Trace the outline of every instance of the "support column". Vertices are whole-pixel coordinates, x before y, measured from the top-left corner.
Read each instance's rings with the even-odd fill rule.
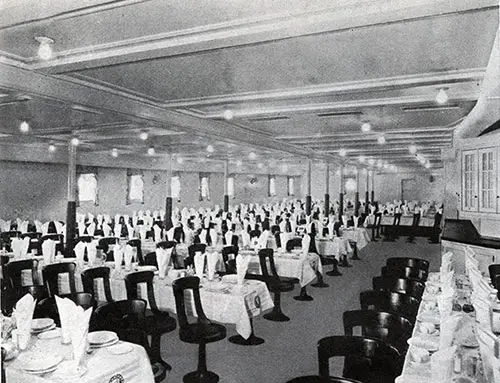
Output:
[[[359,197],[359,192],[360,184],[359,179],[360,181],[359,171],[360,171],[357,167],[356,169],[356,183],[355,202],[355,207],[354,216],[358,217],[359,215],[360,202]]]
[[[372,170],[372,180],[371,178],[372,183],[371,198],[371,199],[372,204],[375,200],[375,194],[374,190],[375,184],[375,170]]]
[[[228,181],[229,177],[228,170],[228,160],[224,160],[224,197],[223,206],[224,212],[228,212],[229,210],[229,204],[228,185]]]
[[[306,185],[306,215],[310,215],[311,213],[311,180],[312,160],[308,158],[307,162],[307,166]]]
[[[75,243],[76,229],[76,190],[77,185],[76,174],[76,146],[71,144],[70,141],[68,148],[68,177],[67,200],[66,225],[65,246],[65,252],[67,257],[72,257]]]
[[[330,202],[329,187],[330,179],[329,175],[330,171],[329,163],[327,162],[325,165],[325,193],[324,204],[325,202],[324,209],[324,213],[325,217],[328,217],[330,208]]]
[[[342,219],[344,207],[344,163],[341,163],[340,168],[339,198],[339,209],[338,218],[342,223]]]
[[[366,169],[366,182],[365,201],[365,214],[368,215],[369,211],[369,203],[368,205],[369,197],[369,175],[370,173],[368,169]]]
[[[172,215],[172,193],[171,186],[172,172],[172,168],[173,160],[172,155],[170,155],[169,162],[167,170],[166,189],[166,197],[165,212],[164,231],[170,230],[173,226],[171,217]]]

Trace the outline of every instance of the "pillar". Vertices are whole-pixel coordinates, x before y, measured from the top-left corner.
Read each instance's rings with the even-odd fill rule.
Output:
[[[366,182],[365,201],[365,214],[368,215],[369,211],[369,207],[368,203],[369,199],[369,175],[370,173],[368,169],[366,169]]]
[[[224,212],[228,212],[229,210],[229,204],[228,185],[228,181],[229,177],[228,170],[228,160],[224,160],[224,197],[223,206]]]
[[[330,208],[330,204],[329,187],[330,179],[329,175],[330,171],[329,163],[327,162],[325,165],[325,193],[324,204],[325,202],[324,209],[324,214],[327,218],[328,217]]]
[[[340,171],[339,196],[339,221],[342,221],[343,212],[344,208],[344,163],[341,163],[340,167]]]
[[[372,182],[371,199],[372,203],[375,202],[375,194],[374,190],[375,182],[375,170],[372,170],[372,176],[371,180]]]
[[[76,228],[76,194],[77,189],[76,170],[76,146],[70,142],[68,148],[68,177],[67,200],[66,225],[66,233],[65,237],[66,243],[65,245],[66,257],[73,257],[73,249],[75,244]]]
[[[164,230],[166,231],[173,227],[172,218],[171,220],[172,212],[172,192],[171,188],[172,170],[173,157],[174,156],[170,155],[169,162],[167,170],[166,185],[166,194],[165,213]]]
[[[359,209],[360,205],[359,194],[360,184],[359,179],[360,181],[360,177],[359,172],[361,171],[357,168],[355,169],[356,173],[356,183],[355,202],[355,207],[354,216],[358,217],[359,215]]]
[[[311,213],[311,178],[312,160],[308,158],[307,162],[307,166],[306,185],[306,215],[310,215]]]

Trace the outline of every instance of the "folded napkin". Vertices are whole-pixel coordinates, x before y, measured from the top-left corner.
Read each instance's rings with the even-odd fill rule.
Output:
[[[309,252],[309,250],[311,239],[310,235],[306,234],[302,239],[302,254],[303,256],[307,256]]]
[[[43,241],[42,246],[42,253],[45,266],[46,265],[47,265],[54,262],[55,258],[56,245],[56,241],[49,239]]]
[[[280,229],[281,234],[282,233],[285,233],[286,231],[286,221],[284,220],[282,221],[281,221],[279,225]]]
[[[204,266],[206,255],[204,252],[203,254],[200,252],[196,252],[194,256],[194,263],[195,273],[200,279],[200,281],[203,277],[204,270]]]
[[[84,256],[86,247],[86,243],[82,242],[78,242],[75,246],[74,248],[74,252],[77,259],[77,263],[80,268],[83,268],[84,266]]]
[[[331,237],[335,236],[335,231],[334,227],[335,223],[333,222],[329,222],[327,226],[329,235]]]
[[[87,254],[88,259],[88,263],[92,266],[94,266],[96,264],[97,252],[97,243],[93,241],[91,242],[86,244]]]
[[[208,280],[213,280],[215,275],[216,267],[217,261],[218,263],[219,256],[217,252],[207,252],[207,272]]]
[[[96,227],[94,222],[91,223],[91,224],[87,226],[87,234],[90,236],[94,236],[95,231],[95,227]]]
[[[216,231],[212,229],[209,234],[210,234],[211,244],[211,246],[216,246],[218,242],[218,235]]]
[[[296,233],[297,227],[297,222],[295,216],[294,218],[290,220],[291,231],[292,233]]]
[[[161,232],[162,230],[159,226],[155,224],[154,226],[153,224],[154,238],[155,243],[161,242],[162,240]]]
[[[11,223],[11,221],[9,220],[4,220],[0,219],[0,231],[10,231]],[[38,229],[37,230],[38,232]]]
[[[125,269],[128,270],[132,269],[131,268],[131,265],[134,254],[134,248],[128,244],[125,246],[124,253]]]
[[[54,221],[54,225],[56,229],[57,234],[63,234],[63,228],[64,224],[58,221]]]
[[[146,236],[148,229],[146,225],[139,225],[139,238],[144,241],[145,239],[146,241]]]
[[[232,240],[234,233],[233,231],[229,230],[225,233],[225,237],[226,245],[228,246],[232,245]]]
[[[117,214],[116,214],[114,218],[114,221],[115,225],[119,223],[120,221],[121,215]]]
[[[135,227],[137,226],[138,218],[139,217],[134,215],[132,218],[132,226]],[[124,223],[128,225],[129,223],[130,222],[126,222]]]
[[[432,377],[430,381],[434,383],[447,383],[451,381],[452,374],[453,368],[453,362],[454,356],[456,352],[457,346],[453,346],[438,351],[431,355],[431,375]]]
[[[236,258],[237,279],[237,283],[240,285],[243,285],[245,277],[248,267],[250,260],[250,256],[246,256],[239,254]]]
[[[354,216],[353,215],[354,228],[356,229],[358,228],[359,218],[360,217]]]
[[[130,240],[134,238],[134,230],[132,226],[128,224],[126,225],[127,229],[128,239]]]
[[[28,232],[28,226],[29,222],[27,221],[21,221],[18,226],[18,231],[19,231],[24,234]]]
[[[18,259],[21,258],[26,258],[27,256],[30,244],[30,238],[28,237],[23,238],[25,239],[17,238],[13,238],[11,241],[11,247],[14,254],[14,258]]]
[[[442,318],[440,325],[439,344],[439,349],[445,349],[453,345],[452,344],[455,332],[462,318],[460,314],[452,314]]]
[[[42,236],[46,235],[48,234],[48,230],[49,224],[51,222],[45,222],[42,226],[41,230],[42,234]]]
[[[42,226],[43,226],[41,221],[37,220],[35,220],[34,223],[36,228],[36,232],[41,233],[42,233]],[[2,230],[1,228],[0,226],[0,230]]]
[[[268,230],[264,230],[261,234],[258,239],[257,246],[260,250],[261,249],[267,248],[267,244],[269,236],[269,232]]]
[[[122,264],[124,257],[124,248],[118,244],[114,245],[113,251],[115,270],[117,270],[121,269]]]
[[[115,223],[114,228],[114,236],[118,238],[120,238],[121,237],[122,225],[123,224]]]
[[[170,228],[166,233],[166,236],[168,241],[173,241],[174,239],[174,234],[175,228],[174,227]]]
[[[111,228],[108,223],[104,222],[102,225],[102,227],[103,233],[105,237],[109,237],[111,234]]]
[[[167,274],[167,268],[170,261],[171,256],[173,249],[173,247],[168,249],[158,248],[155,250],[159,272],[159,277],[163,279]]]
[[[291,233],[282,232],[284,233],[280,233],[280,238],[281,248],[284,252],[286,249],[286,245],[288,241],[292,236]]]
[[[17,325],[18,334],[29,334],[31,331],[31,323],[33,316],[34,310],[36,305],[36,301],[31,294],[27,293],[22,298],[17,301],[13,314]]]
[[[79,236],[84,236],[85,234],[85,230],[86,228],[84,223],[83,222],[79,222],[81,223],[78,223],[78,230]]]
[[[476,316],[476,321],[483,325],[490,325],[490,313],[491,303],[490,301],[474,295],[471,295],[471,302],[474,308],[476,313],[475,318]]]
[[[98,224],[101,225],[102,225],[104,219],[102,214],[97,214],[96,219]]]
[[[187,246],[189,246],[193,244],[194,242],[194,232],[186,226],[183,227],[184,237],[184,244]]]
[[[205,244],[207,244],[206,238],[207,234],[207,230],[203,229],[203,231],[202,229],[199,235],[200,243]]]
[[[342,215],[342,218],[343,226],[347,228],[348,226],[348,217],[344,215]]]

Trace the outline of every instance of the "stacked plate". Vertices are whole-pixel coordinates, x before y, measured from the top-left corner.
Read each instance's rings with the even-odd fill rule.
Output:
[[[37,334],[46,331],[54,329],[56,327],[53,319],[49,318],[40,318],[38,319],[33,319],[31,323],[31,329],[32,333]]]
[[[116,333],[111,331],[97,331],[88,333],[88,338],[89,346],[93,348],[100,348],[109,346],[118,343],[119,339]]]
[[[84,366],[79,366],[77,361],[73,360],[66,360],[59,364],[59,365],[53,374],[52,378],[59,381],[74,381],[80,378],[84,374],[85,374],[87,370]]]
[[[30,352],[28,353],[22,353],[18,359],[20,363],[20,367],[26,372],[32,374],[44,374],[55,370],[59,364],[63,359],[60,355],[56,354],[52,354],[45,352]]]

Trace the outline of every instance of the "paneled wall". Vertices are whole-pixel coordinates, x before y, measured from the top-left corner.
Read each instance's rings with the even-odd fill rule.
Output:
[[[17,218],[46,220],[53,219],[66,220],[67,170],[66,165],[41,163],[0,161],[0,218],[7,219]],[[161,170],[143,170],[145,187],[144,204],[126,204],[127,181],[127,169],[121,168],[98,167],[98,206],[91,203],[82,203],[77,212],[106,213],[112,214],[121,213],[129,214],[134,210],[159,210],[164,208],[166,193],[166,172]],[[268,197],[268,176],[264,174],[235,174],[235,198],[230,200],[230,204],[271,201],[279,201],[287,196],[287,176],[276,175],[276,185],[277,197]],[[223,173],[210,173],[211,201],[199,201],[199,172],[180,172],[182,189],[180,202],[174,200],[174,206],[211,207],[223,204]],[[296,196],[301,198],[300,177],[296,177]]]

